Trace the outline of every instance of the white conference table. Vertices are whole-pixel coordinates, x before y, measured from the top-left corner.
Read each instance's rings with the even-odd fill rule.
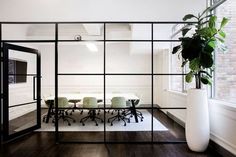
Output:
[[[104,96],[104,94],[102,93],[67,93],[63,94],[59,94],[58,97],[65,97],[69,100],[77,100],[82,101],[84,97],[94,97],[98,99],[96,100],[102,100],[103,102]],[[139,99],[135,94],[131,93],[107,93],[105,96],[106,97],[106,101],[110,101],[113,97],[124,97],[127,101],[134,100],[139,100]],[[55,96],[48,96],[50,97],[46,97],[45,100],[54,100]]]
[[[140,98],[133,93],[106,93],[105,98],[106,96],[106,101],[110,102],[113,97],[123,97],[128,101],[130,101],[132,106],[131,107],[133,113],[135,118],[135,121],[138,122],[138,119],[135,106],[139,103]],[[80,102],[82,101],[84,97],[93,97],[97,98],[98,102],[103,102],[104,98],[104,94],[102,93],[65,93],[63,94],[58,94],[58,97],[65,97],[70,101]],[[50,104],[47,117],[46,119],[46,123],[48,123],[51,111],[53,107],[53,103],[50,103]],[[46,101],[50,101],[54,102],[55,96],[50,96],[45,98]]]

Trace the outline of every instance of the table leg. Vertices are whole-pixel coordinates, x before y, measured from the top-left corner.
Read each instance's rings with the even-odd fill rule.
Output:
[[[53,103],[50,103],[48,110],[47,116],[46,119],[46,123],[50,122],[49,121],[50,116],[52,112],[50,111],[52,111]]]
[[[131,100],[132,105],[131,109],[132,107],[131,111],[133,114],[135,118],[135,122],[138,123],[138,118],[135,105],[135,100]]]

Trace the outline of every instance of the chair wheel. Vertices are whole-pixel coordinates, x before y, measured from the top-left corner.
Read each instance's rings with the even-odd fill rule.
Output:
[[[128,123],[130,123],[130,120],[128,118]]]
[[[108,120],[107,122],[109,123],[111,121]]]
[[[134,116],[131,115],[130,117],[132,118]]]
[[[98,126],[97,122],[96,125],[97,126]]]
[[[143,119],[140,120],[143,121]]]
[[[76,121],[77,120],[73,120],[74,124]]]
[[[84,122],[82,125],[85,126]]]
[[[101,120],[101,124],[102,123],[105,121]]]
[[[68,126],[71,126],[70,122],[69,124],[68,122]]]
[[[112,126],[113,126],[112,122],[111,125]]]
[[[126,126],[126,123],[123,125]]]

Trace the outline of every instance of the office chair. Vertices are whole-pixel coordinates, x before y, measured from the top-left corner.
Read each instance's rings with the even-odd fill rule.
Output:
[[[97,109],[95,108],[98,108],[97,99],[94,97],[84,97],[83,100],[83,108],[87,108],[89,109],[88,116],[84,117],[80,120],[80,124],[81,122],[84,127],[85,125],[85,123],[84,122],[88,120],[89,119],[90,119],[95,122],[96,126],[98,126],[97,120],[98,120],[102,121],[100,122],[103,123],[103,119],[100,118],[95,115],[97,115],[96,112]]]
[[[117,108],[116,111],[117,111],[117,115],[114,116],[110,118],[108,118],[108,123],[111,122],[111,126],[112,126],[114,121],[116,120],[120,121],[121,119],[124,123],[124,126],[126,126],[126,120],[127,120],[129,124],[130,120],[127,118],[126,117],[124,108],[128,107],[126,105],[126,101],[124,97],[113,97],[111,101],[112,102],[111,107],[112,108]]]
[[[71,124],[69,120],[69,119],[73,121],[74,122],[75,122],[77,121],[73,118],[65,114],[66,113],[66,109],[63,108],[67,108],[70,107],[68,100],[66,97],[58,97],[58,122],[61,118],[63,121],[66,121],[70,127]],[[55,117],[53,121],[54,123],[55,121]],[[55,101],[54,99],[54,103],[55,105]]]
[[[75,105],[70,109],[67,110],[71,110],[70,115],[72,115],[73,111],[74,113],[77,108],[77,103],[81,101],[79,100],[70,100],[67,102],[72,103]],[[79,109],[81,115],[82,113],[83,115],[83,109]],[[66,111],[67,116],[68,115],[68,111]]]

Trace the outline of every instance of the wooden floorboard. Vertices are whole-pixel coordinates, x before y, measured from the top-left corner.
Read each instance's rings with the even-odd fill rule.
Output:
[[[0,157],[160,157],[220,157],[217,153],[210,149],[203,153],[195,153],[189,150],[186,144],[55,144],[55,136],[53,132],[34,132],[14,141],[1,145],[0,153]],[[154,141],[180,140],[184,140],[184,128],[179,125],[169,118],[162,112],[156,110],[153,115],[166,126],[170,130],[166,132],[154,132]],[[107,132],[106,135],[108,141],[143,141],[151,139],[151,132]],[[94,141],[103,140],[104,135],[103,132],[69,132],[61,134],[64,139],[86,141]],[[16,120],[14,123],[17,124]]]

